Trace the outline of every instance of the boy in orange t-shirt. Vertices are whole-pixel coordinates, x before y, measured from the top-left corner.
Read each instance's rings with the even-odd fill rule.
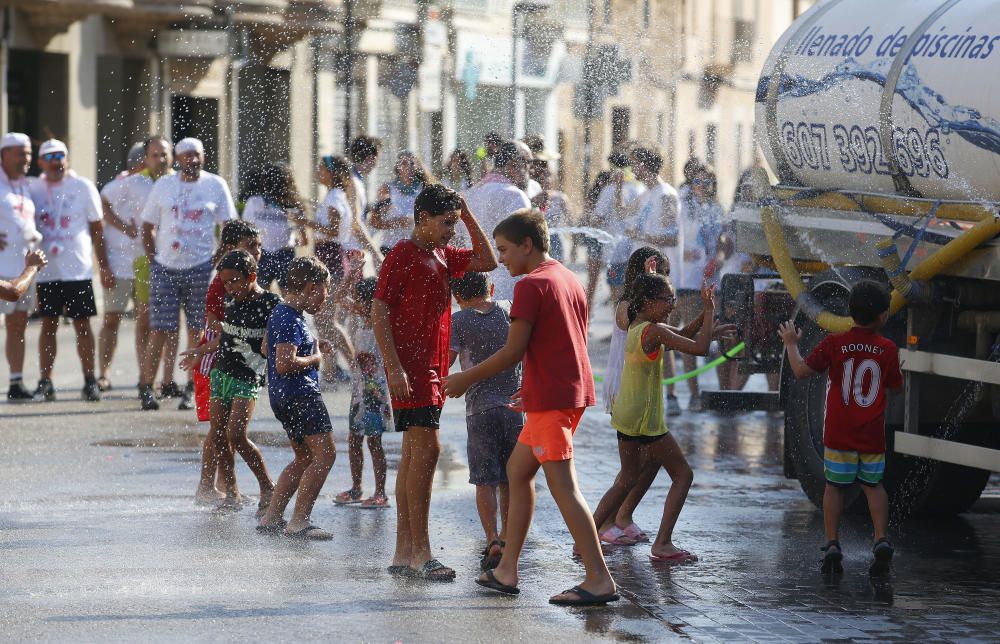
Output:
[[[548,255],[549,233],[543,216],[536,211],[520,210],[501,222],[493,232],[500,260],[514,277],[526,276],[515,286],[510,328],[504,348],[474,367],[446,378],[445,391],[451,397],[461,396],[471,385],[524,361],[522,389],[515,403],[526,411],[526,422],[507,465],[510,498],[506,545],[499,566],[484,573],[477,581],[478,585],[506,594],[518,594],[518,563],[534,510],[534,478],[539,468],[543,469],[550,490],[561,511],[586,567],[584,582],[550,598],[550,603],[564,605],[603,605],[619,599],[618,591],[605,563],[591,513],[576,484],[572,438],[586,407],[595,405],[595,391],[586,343],[588,315],[585,293],[575,275]]]

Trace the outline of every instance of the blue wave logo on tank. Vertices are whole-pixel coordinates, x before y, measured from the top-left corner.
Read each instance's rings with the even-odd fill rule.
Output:
[[[1000,121],[985,115],[975,108],[949,105],[944,97],[922,83],[914,65],[908,62],[897,84],[896,91],[928,124],[946,135],[955,133],[973,145],[1000,156]],[[779,82],[778,98],[799,98],[826,92],[843,83],[856,80],[869,81],[884,87],[888,71],[892,63],[892,59],[877,59],[867,66],[861,64],[851,57],[835,67],[833,71],[819,79],[812,79],[802,76],[783,73]],[[770,76],[764,76],[759,80],[756,97],[757,102],[766,102],[770,84]]]

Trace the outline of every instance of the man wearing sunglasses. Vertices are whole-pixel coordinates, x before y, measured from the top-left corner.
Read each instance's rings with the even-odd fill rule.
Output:
[[[52,376],[57,349],[57,334],[60,317],[64,315],[72,319],[77,341],[77,351],[84,375],[83,400],[97,402],[102,398],[95,376],[95,340],[90,321],[97,313],[93,284],[92,256],[96,255],[103,285],[113,287],[114,279],[109,266],[104,242],[101,201],[95,185],[89,180],[79,176],[69,168],[68,149],[62,141],[51,139],[40,144],[38,164],[43,175],[30,181],[29,190],[36,207],[36,224],[43,237],[42,248],[50,263],[40,272],[37,285],[38,309],[43,323],[39,343],[40,379],[35,394],[36,399],[48,402],[56,399]]]
[[[26,255],[41,237],[35,226],[35,206],[29,194],[26,174],[32,161],[32,146],[29,137],[21,133],[12,132],[4,135],[0,141],[0,278],[13,281],[24,269]],[[32,393],[25,388],[22,377],[25,349],[25,331],[29,314],[35,310],[35,293],[33,288],[29,288],[24,296],[14,302],[0,301],[0,314],[5,315],[4,324],[6,335],[6,356],[10,373],[10,384],[7,397],[9,402],[21,403],[33,400]]]

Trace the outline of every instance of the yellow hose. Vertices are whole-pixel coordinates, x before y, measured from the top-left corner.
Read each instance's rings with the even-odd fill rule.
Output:
[[[760,209],[764,233],[776,267],[787,289],[805,313],[822,328],[830,332],[845,332],[855,325],[851,317],[836,315],[825,310],[810,296],[789,252],[775,205],[769,205]],[[923,260],[910,274],[911,281],[926,281],[934,277],[982,244],[1000,234],[1000,216],[983,209],[983,216],[975,225]],[[809,199],[803,199],[800,203],[807,206],[852,210],[858,210],[858,204],[843,194],[828,193]],[[898,290],[893,290],[891,297],[890,314],[896,314],[908,301]]]

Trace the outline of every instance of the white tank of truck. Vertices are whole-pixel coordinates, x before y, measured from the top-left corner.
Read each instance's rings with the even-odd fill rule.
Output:
[[[756,116],[761,145],[768,162],[782,184],[940,199],[1000,201],[1000,2],[993,0],[825,0],[803,15],[778,41],[764,67],[758,86]]]

